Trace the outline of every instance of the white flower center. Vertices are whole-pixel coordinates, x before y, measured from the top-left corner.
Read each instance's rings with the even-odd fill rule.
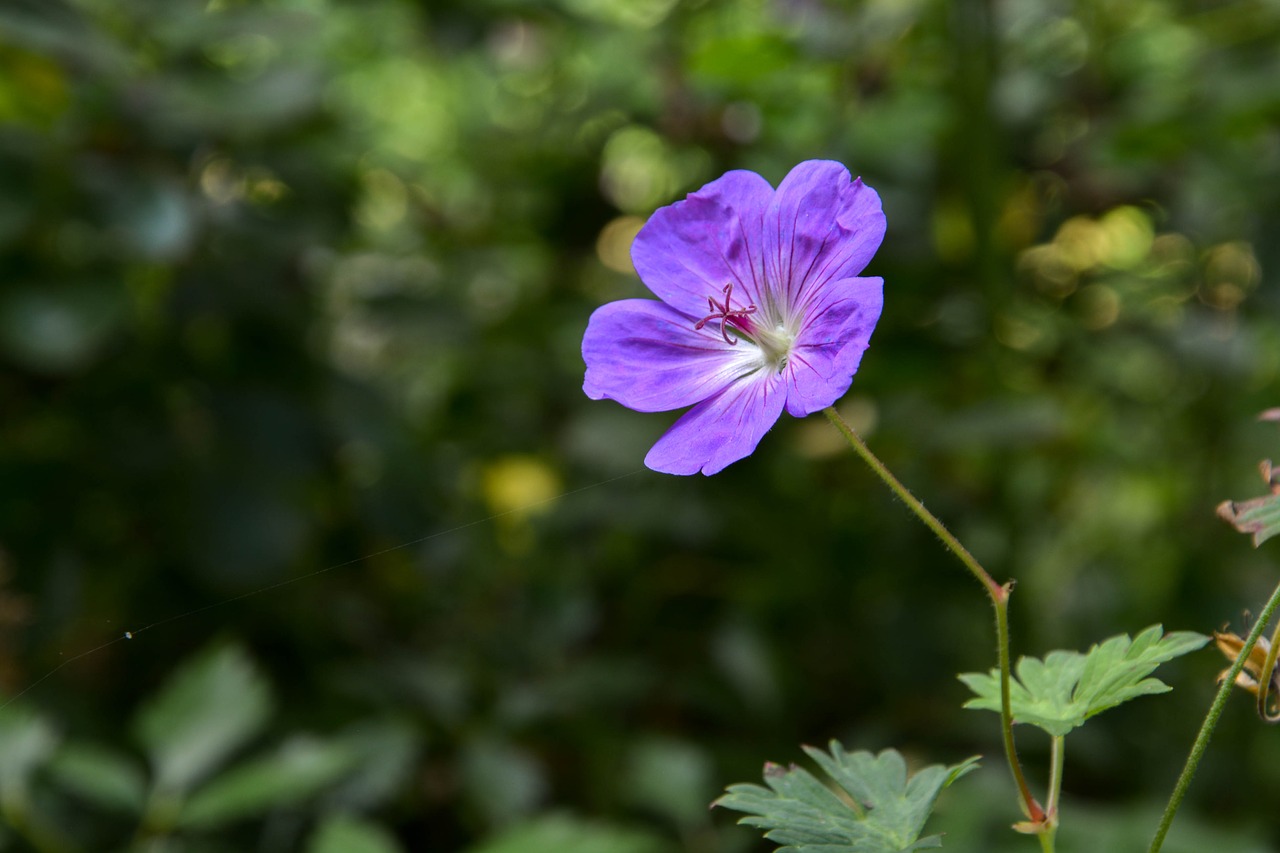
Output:
[[[796,338],[795,334],[784,323],[778,323],[772,327],[758,326],[754,330],[753,338],[760,351],[764,366],[769,368],[775,373],[780,372],[785,368]]]

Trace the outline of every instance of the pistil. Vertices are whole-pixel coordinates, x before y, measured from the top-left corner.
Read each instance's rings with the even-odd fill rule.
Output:
[[[727,283],[723,289],[724,299],[723,303],[719,302],[713,297],[708,297],[710,313],[695,324],[694,330],[701,330],[709,321],[720,320],[722,338],[728,345],[737,345],[737,338],[731,339],[727,333],[731,322],[736,330],[745,334],[750,335],[750,321],[745,318],[757,311],[757,306],[753,303],[744,308],[737,309],[731,308],[732,283]]]

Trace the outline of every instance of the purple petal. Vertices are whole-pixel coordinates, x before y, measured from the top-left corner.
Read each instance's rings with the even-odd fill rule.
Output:
[[[631,299],[606,304],[592,314],[581,347],[587,367],[583,390],[591,399],[612,399],[631,409],[644,412],[665,411],[688,406],[716,395],[757,366],[758,359],[749,345],[729,345],[711,328],[694,331],[695,320],[662,303],[644,299]]]
[[[831,405],[847,391],[858,368],[863,353],[867,348],[883,306],[883,280],[879,278],[855,278],[832,283],[823,292],[823,298],[812,304],[785,370],[787,382],[787,412],[794,416],[802,417]]]
[[[646,456],[645,463],[651,469],[666,473],[689,475],[700,471],[706,475],[715,474],[730,464],[749,455],[780,416],[785,400],[785,388],[779,376],[756,373],[735,383],[718,395],[696,405],[686,413],[663,435]]]
[[[882,241],[886,225],[878,195],[858,179],[851,181],[846,167],[834,161],[807,161],[794,167],[780,185],[764,218],[764,265],[768,278],[778,292],[786,295],[787,304],[794,306],[831,281],[855,276],[865,268]]]
[[[751,171],[730,171],[681,201],[655,211],[632,244],[632,260],[642,280],[656,296],[672,306],[699,319],[708,313],[708,297],[722,298],[725,284],[734,283],[734,307],[758,301],[760,292],[761,218],[774,191],[767,181]]]

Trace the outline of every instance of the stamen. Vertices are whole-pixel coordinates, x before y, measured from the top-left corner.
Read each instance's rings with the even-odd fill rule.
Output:
[[[730,282],[726,284],[722,291],[724,295],[724,302],[720,303],[713,297],[708,297],[710,313],[695,324],[694,330],[700,330],[710,321],[717,320],[721,321],[721,334],[726,343],[730,345],[736,345],[737,339],[730,339],[727,330],[730,322],[743,318],[756,312],[757,308],[756,304],[751,304],[745,308],[735,309],[731,308],[731,296],[734,284]]]

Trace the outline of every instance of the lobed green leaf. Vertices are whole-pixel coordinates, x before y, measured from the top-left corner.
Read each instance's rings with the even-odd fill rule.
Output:
[[[1043,660],[1027,657],[1019,659],[1010,687],[1011,708],[1015,722],[1034,725],[1054,736],[1063,736],[1095,715],[1139,696],[1168,692],[1171,688],[1157,679],[1148,677],[1160,664],[1204,646],[1210,638],[1194,632],[1172,632],[1164,636],[1162,626],[1153,624],[1131,640],[1128,635],[1118,635],[1092,647],[1087,654],[1068,651],[1052,651]],[[972,673],[961,675],[959,679],[976,694],[964,707],[1000,711],[1001,705],[999,671],[993,668],[988,674]]]
[[[781,845],[779,850],[797,853],[900,853],[942,846],[939,836],[919,837],[940,791],[976,766],[976,757],[954,766],[931,765],[910,776],[901,754],[889,749],[876,755],[866,751],[848,752],[834,739],[827,753],[811,747],[803,748],[831,780],[825,783],[803,768],[765,764],[764,785],[734,784],[713,804],[748,814],[738,822],[766,830],[765,837]]]

